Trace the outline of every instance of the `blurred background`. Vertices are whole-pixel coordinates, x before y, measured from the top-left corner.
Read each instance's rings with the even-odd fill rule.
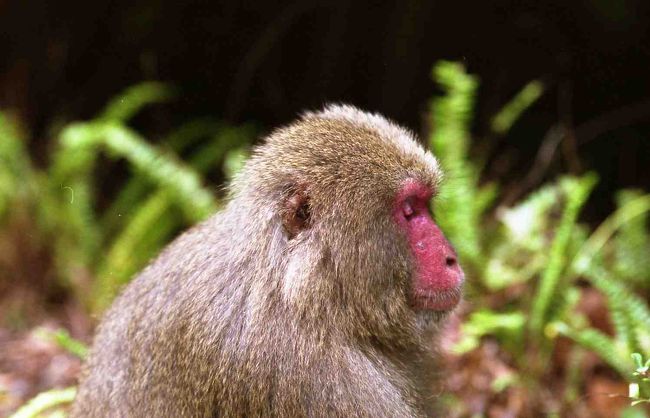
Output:
[[[445,339],[446,387],[443,399],[453,417],[547,416],[648,416],[647,360],[650,355],[650,241],[646,216],[650,208],[650,3],[642,0],[617,0],[446,2],[407,0],[397,2],[295,1],[139,1],[49,2],[0,0],[0,359],[0,415],[9,413],[43,390],[64,410],[97,319],[122,285],[178,233],[220,207],[224,185],[243,163],[251,147],[273,128],[291,121],[303,110],[320,108],[327,102],[347,102],[385,115],[417,132],[447,168],[449,181],[436,216],[459,250],[469,276],[466,302],[450,324]],[[32,410],[51,410],[51,406],[41,399]]]

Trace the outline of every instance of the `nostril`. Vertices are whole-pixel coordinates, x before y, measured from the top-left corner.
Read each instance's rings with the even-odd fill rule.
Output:
[[[457,261],[455,256],[446,256],[445,262],[448,267],[452,267],[456,265]]]

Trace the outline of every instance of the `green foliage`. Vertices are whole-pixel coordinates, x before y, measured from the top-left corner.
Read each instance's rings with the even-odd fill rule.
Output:
[[[555,232],[555,236],[551,245],[550,252],[545,268],[540,279],[539,287],[533,299],[530,323],[531,332],[538,335],[543,332],[543,328],[548,322],[548,312],[552,301],[562,297],[563,292],[559,292],[563,271],[567,266],[566,256],[570,238],[575,227],[579,211],[584,204],[596,181],[595,176],[589,175],[580,179],[564,178],[560,184],[565,191],[567,202],[559,226]]]
[[[232,180],[235,176],[241,169],[243,166],[244,162],[248,159],[249,155],[248,149],[245,147],[241,147],[229,151],[226,156],[224,163],[224,171],[228,179]]]
[[[125,126],[111,123],[89,123],[85,124],[72,124],[61,133],[61,142],[64,148],[71,150],[82,150],[94,155],[98,153],[96,147],[103,146],[110,151],[111,155],[126,158],[133,166],[161,189],[168,191],[180,205],[188,219],[195,221],[201,220],[216,210],[216,198],[207,190],[202,187],[200,176],[191,168],[185,165],[170,154],[164,154],[149,144],[139,135]]]
[[[49,340],[54,342],[59,346],[77,357],[83,359],[87,356],[88,348],[85,344],[71,337],[67,330],[63,329],[59,329],[55,331],[49,330],[42,328],[36,330],[36,335],[45,340]]]
[[[648,416],[642,409],[635,407],[629,407],[622,411],[620,417],[623,418],[648,418]]]
[[[231,146],[216,135],[222,135],[226,132],[233,131],[240,132],[244,137],[239,140],[246,143],[246,138],[251,138],[254,134],[250,128],[245,126],[241,129],[229,127],[221,123],[216,122],[210,119],[197,119],[184,124],[173,131],[162,140],[162,146],[177,155],[185,154],[188,148],[195,147],[201,141],[207,142],[204,148],[217,146]],[[154,190],[153,186],[147,178],[137,171],[133,171],[131,176],[115,199],[103,215],[101,219],[102,227],[107,234],[112,235],[124,222],[126,216],[131,213],[146,196]],[[197,168],[202,172],[210,168],[201,166]],[[191,165],[196,167],[196,162],[192,160]]]
[[[650,356],[644,361],[643,356],[639,353],[631,353],[635,368],[633,374],[635,382],[629,384],[629,395],[632,400],[631,406],[643,403],[650,403]]]
[[[126,122],[146,106],[150,104],[165,102],[176,96],[174,90],[169,86],[159,82],[153,81],[149,81],[130,87],[121,94],[108,103],[104,110],[98,117],[99,120],[107,122],[114,122],[121,123]]]
[[[621,360],[621,356],[617,346],[610,338],[601,332],[593,328],[589,328],[582,330],[577,330],[562,323],[558,323],[553,326],[556,331],[573,339],[585,348],[598,354],[602,359],[616,370],[624,376],[627,372],[628,366]]]
[[[623,228],[627,223],[640,218],[642,221],[650,209],[650,194],[639,196],[633,199],[627,200],[605,221],[600,225],[581,249],[574,262],[574,268],[577,273],[583,273],[589,269],[594,258],[606,245],[608,241],[618,230]],[[638,226],[641,228],[636,232],[646,235],[645,240],[648,240],[648,230],[643,226]],[[619,257],[627,258],[627,254],[622,254],[618,251]],[[644,251],[643,247],[637,250]],[[634,262],[631,258],[630,263]]]
[[[492,131],[498,134],[504,134],[509,131],[516,120],[520,117],[522,113],[538,100],[543,93],[544,89],[541,82],[535,80],[530,82],[508,103],[492,118],[491,125]]]
[[[548,248],[550,244],[550,238],[547,231],[552,231],[556,226],[552,216],[553,212],[561,209],[560,203],[566,199],[558,183],[544,186],[530,194],[527,198],[520,203],[510,208],[500,208],[496,215],[500,225],[499,234],[493,241],[484,273],[483,280],[488,289],[494,291],[501,290],[518,283],[526,282],[540,273],[547,264]]]
[[[595,331],[575,323],[571,327],[564,325],[559,331],[572,338],[578,343],[589,349],[596,351],[605,361],[630,381],[630,374],[626,366],[627,359],[635,352],[650,353],[650,309],[645,301],[626,286],[630,276],[622,275],[637,270],[636,262],[645,263],[639,253],[648,242],[648,233],[645,221],[650,210],[650,195],[642,195],[638,192],[625,191],[619,194],[619,207],[609,218],[604,221],[581,247],[573,262],[573,270],[587,278],[594,286],[606,296],[615,334],[613,338],[602,335],[593,336]],[[614,254],[613,261],[603,257],[603,252]],[[631,240],[622,242],[621,237],[626,237]],[[640,274],[644,275],[648,273],[641,270]],[[638,230],[630,230],[631,225]],[[622,251],[621,246],[630,252]],[[623,265],[631,266],[623,269]]]
[[[620,191],[617,210],[592,233],[578,222],[580,212],[596,182],[596,175],[564,176],[537,189],[512,207],[495,207],[496,219],[487,213],[500,198],[496,184],[480,184],[480,165],[470,155],[472,113],[479,80],[457,63],[442,62],[434,67],[433,76],[445,93],[431,103],[429,144],[446,174],[435,207],[436,219],[458,250],[470,280],[470,298],[479,309],[469,314],[455,351],[463,354],[478,348],[485,336],[497,340],[501,349],[509,353],[520,373],[509,373],[491,387],[497,392],[530,379],[540,385],[557,336],[572,338],[577,360],[585,350],[595,353],[629,382],[632,403],[649,401],[648,374],[650,346],[650,307],[636,292],[650,289],[650,237],[647,230],[650,195],[637,191]],[[105,309],[122,286],[181,229],[204,218],[220,207],[219,196],[204,185],[205,176],[216,167],[218,179],[231,179],[244,163],[255,129],[247,125],[234,127],[211,119],[192,120],[167,135],[155,145],[127,124],[144,106],[169,100],[175,92],[160,83],[148,82],[131,88],[111,101],[95,120],[68,124],[60,131],[49,166],[42,170],[34,168],[25,149],[22,132],[7,114],[0,113],[0,228],[18,211],[33,211],[34,227],[51,240],[58,279],[96,313]],[[94,175],[102,155],[127,161],[131,171],[120,191],[105,210],[98,207]],[[534,81],[526,85],[492,120],[491,131],[503,136],[544,91],[541,83]],[[614,330],[612,337],[592,327],[577,307],[586,282],[605,296]],[[14,416],[33,416],[72,399],[70,389],[32,400]],[[71,352],[83,357],[87,348],[61,331],[49,336]],[[580,383],[580,362],[576,360],[566,375],[567,394]]]
[[[430,140],[431,148],[443,162],[469,165],[467,159],[470,137],[470,127],[474,103],[474,99],[478,85],[478,81],[476,77],[466,73],[463,66],[458,63],[443,61],[436,64],[433,70],[433,77],[442,88],[445,94],[433,100],[431,112],[433,130]]]
[[[625,348],[628,353],[637,351],[650,352],[650,309],[645,301],[625,287],[622,281],[613,279],[604,269],[592,268],[586,275],[596,288],[606,295],[609,303],[610,312],[615,326],[617,343]]]
[[[48,413],[48,417],[53,415],[59,407],[72,403],[76,395],[76,387],[70,387],[65,389],[55,389],[44,392],[41,393],[29,401],[17,411],[9,417],[12,418],[37,418],[43,416],[44,413]],[[60,410],[58,416],[62,416]]]
[[[625,223],[621,224],[615,237],[615,270],[618,276],[633,285],[644,288],[650,288],[650,252],[650,234],[648,234],[648,219],[649,211],[643,211],[642,207],[638,207],[642,213],[637,216],[630,215]],[[639,206],[646,207],[649,200],[646,195],[645,199],[639,190],[623,190],[617,196],[618,208],[627,208],[636,214],[637,210],[629,209],[631,204],[633,208]]]
[[[461,326],[462,339],[455,345],[454,350],[457,354],[462,354],[472,350],[479,346],[481,337],[488,335],[497,335],[502,339],[513,345],[521,344],[521,340],[526,319],[522,312],[509,312],[501,313],[483,309],[472,313],[467,321]]]
[[[58,281],[70,288],[80,300],[97,312],[105,308],[122,285],[168,242],[174,233],[184,226],[201,220],[218,209],[219,201],[213,191],[203,186],[203,177],[208,171],[224,164],[229,150],[237,148],[242,156],[256,131],[250,125],[236,127],[206,119],[190,121],[164,138],[161,146],[153,145],[126,124],[144,106],[168,100],[174,96],[172,89],[158,82],[147,82],[128,89],[109,103],[104,111],[94,120],[69,124],[62,129],[55,144],[51,164],[42,171],[32,167],[15,123],[10,123],[6,114],[0,114],[0,223],[4,216],[14,216],[26,206],[33,209],[34,228],[51,241]],[[131,168],[131,176],[112,204],[104,212],[97,207],[94,174],[100,155],[127,160]],[[222,176],[229,174],[233,166],[230,162],[224,169]],[[187,154],[191,154],[185,163],[179,155]],[[89,280],[92,291],[89,296],[87,289]]]
[[[484,335],[496,338],[501,348],[510,352],[521,369],[538,384],[549,360],[554,340],[559,334],[569,337],[581,347],[596,354],[628,381],[636,393],[635,402],[647,399],[647,388],[638,382],[638,375],[647,373],[635,358],[637,370],[633,376],[629,363],[631,353],[650,353],[650,308],[628,285],[647,289],[650,285],[650,237],[648,233],[648,213],[650,209],[650,196],[637,191],[622,191],[617,197],[619,208],[590,235],[587,228],[578,223],[578,216],[596,182],[596,175],[590,174],[580,177],[563,177],[553,184],[544,186],[513,207],[497,209],[497,228],[486,227],[485,211],[496,197],[496,188],[491,188],[489,198],[481,199],[483,191],[478,185],[478,164],[472,161],[468,153],[469,131],[474,94],[477,87],[476,78],[467,75],[459,64],[439,63],[433,73],[446,95],[433,101],[431,147],[449,176],[441,191],[435,212],[442,227],[459,249],[464,267],[469,263],[472,272],[479,275],[487,292],[480,293],[475,306],[490,306],[489,301],[495,296],[500,300],[518,286],[537,278],[537,287],[526,286],[519,297],[499,304],[498,308],[483,308],[471,314],[462,327],[462,338],[454,349],[461,354],[479,346]],[[606,297],[615,333],[613,338],[591,327],[577,308],[583,290],[574,283],[579,278],[586,279]],[[542,94],[542,85],[533,81],[492,119],[492,131],[502,135],[512,126],[516,118]],[[575,371],[567,376],[567,385],[575,385]]]
[[[619,194],[619,207],[584,243],[578,252],[573,262],[572,269],[589,280],[593,286],[606,296],[610,315],[614,329],[614,336],[610,337],[577,321],[575,317],[566,317],[567,323],[554,324],[552,329],[570,338],[583,347],[598,354],[600,358],[617,371],[629,382],[632,406],[646,401],[650,395],[650,388],[647,381],[639,380],[639,372],[645,373],[640,366],[640,353],[650,353],[650,309],[647,303],[625,285],[631,277],[622,275],[638,269],[634,262],[644,262],[639,256],[638,250],[647,244],[648,232],[645,223],[650,206],[650,195],[642,195],[637,192],[625,191]],[[631,372],[627,362],[630,356],[636,361],[637,371]],[[613,261],[602,255],[607,253],[614,254]],[[628,237],[631,241],[621,241],[622,236]],[[621,265],[629,265],[629,268],[622,269]],[[634,226],[637,230],[630,230],[630,226]],[[628,251],[624,252],[619,246]]]
[[[179,218],[174,211],[174,204],[178,202],[168,189],[161,188],[142,200],[126,221],[124,229],[115,237],[106,257],[101,262],[98,271],[93,300],[96,310],[100,311],[107,307],[121,285],[125,284],[169,239],[172,233],[180,227]],[[203,173],[225,156],[223,167],[226,177],[230,174],[231,168],[228,164],[228,155],[227,150],[240,144],[249,142],[254,133],[250,127],[235,128],[224,127],[204,146],[199,149],[190,159],[190,163],[199,173]],[[240,154],[244,152],[243,147],[236,149]],[[195,219],[188,219],[191,223]],[[132,188],[128,193],[133,193]]]
[[[0,113],[0,222],[8,210],[10,205],[25,201],[26,197],[33,189],[33,184],[34,180],[32,176],[33,170],[20,132],[16,123],[12,121],[9,115]]]
[[[443,61],[436,65],[433,72],[433,77],[443,89],[445,95],[434,100],[431,109],[431,124],[433,128],[429,141],[430,147],[439,160],[447,176],[440,189],[435,208],[436,218],[443,230],[456,245],[457,250],[465,263],[472,263],[476,268],[480,265],[481,251],[478,233],[480,218],[479,210],[485,208],[485,198],[479,200],[478,174],[468,158],[471,116],[478,82],[476,78],[466,74],[461,64]]]

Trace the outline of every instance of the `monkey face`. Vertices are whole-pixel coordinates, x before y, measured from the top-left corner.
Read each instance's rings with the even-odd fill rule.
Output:
[[[381,117],[344,106],[334,106],[320,113],[308,114],[300,122],[278,131],[255,154],[246,171],[242,192],[257,196],[260,202],[273,202],[286,242],[287,268],[282,283],[283,293],[292,306],[297,307],[303,316],[340,315],[346,323],[355,319],[356,329],[375,335],[382,330],[407,329],[421,318],[442,318],[459,303],[464,277],[455,252],[428,212],[429,202],[443,176],[435,158],[418,145],[411,133]]]
[[[412,277],[411,302],[412,306],[418,310],[447,311],[453,309],[459,303],[464,275],[457,261],[456,253],[439,228],[434,222],[428,209],[432,193],[429,187],[414,179],[407,179],[402,186],[395,199],[392,216],[404,235],[408,244],[413,265]]]

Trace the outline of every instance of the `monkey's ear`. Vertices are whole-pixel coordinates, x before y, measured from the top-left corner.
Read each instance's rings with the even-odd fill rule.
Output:
[[[302,230],[308,227],[311,219],[311,213],[309,203],[309,198],[304,189],[293,189],[282,203],[281,212],[280,210],[283,227],[287,232],[290,239],[294,237]]]

